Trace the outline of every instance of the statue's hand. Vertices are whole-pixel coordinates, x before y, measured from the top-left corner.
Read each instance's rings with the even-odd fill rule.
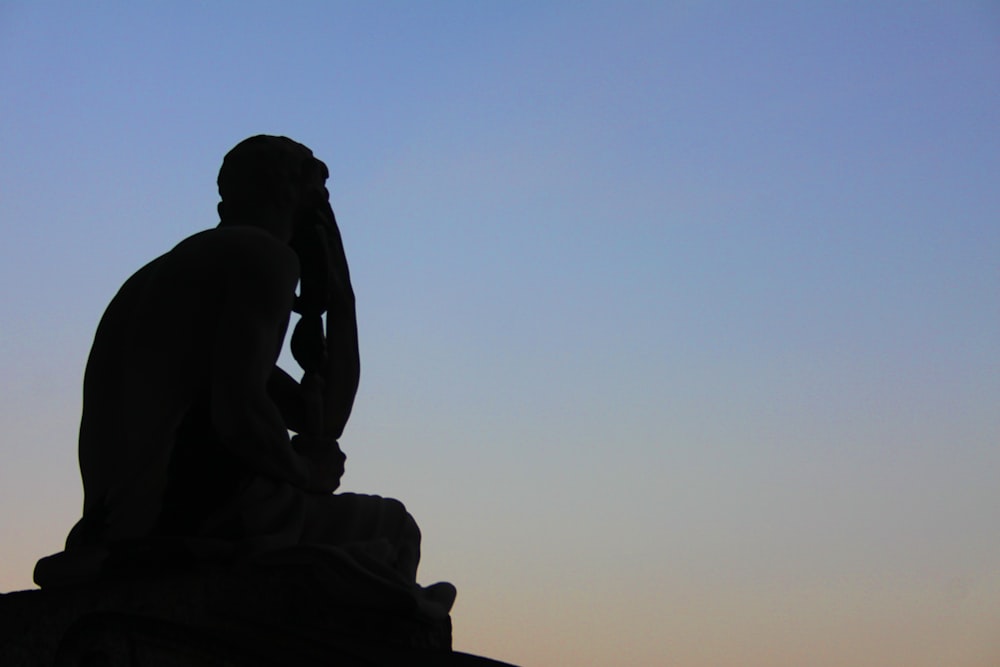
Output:
[[[314,493],[331,493],[339,487],[340,480],[344,473],[346,457],[342,452],[336,439],[327,437],[299,434],[292,439],[293,450],[306,460],[309,468],[309,480],[305,490]]]

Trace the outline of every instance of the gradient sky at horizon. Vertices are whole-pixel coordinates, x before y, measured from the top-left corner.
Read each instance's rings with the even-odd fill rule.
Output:
[[[215,224],[215,174],[226,150],[252,133],[286,134],[325,159],[358,299],[364,377],[342,445],[349,457],[344,490],[380,493],[406,501],[425,532],[421,580],[456,582],[455,647],[523,665],[993,667],[1000,662],[1000,137],[1000,10],[995,3],[455,2],[0,3],[0,283],[0,545],[0,591],[29,587],[34,560],[59,549],[83,502],[74,453],[82,374],[93,331],[107,302],[130,273],[190,234]]]

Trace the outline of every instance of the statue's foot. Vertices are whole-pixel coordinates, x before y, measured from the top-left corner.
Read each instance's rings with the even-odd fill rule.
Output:
[[[92,547],[75,547],[43,558],[38,561],[34,570],[34,581],[41,587],[76,585],[89,583],[98,579],[109,556],[108,548],[101,546]]]
[[[439,605],[447,610],[451,609],[457,596],[457,590],[455,586],[447,582],[439,582],[424,588],[425,593],[428,599],[435,604]]]

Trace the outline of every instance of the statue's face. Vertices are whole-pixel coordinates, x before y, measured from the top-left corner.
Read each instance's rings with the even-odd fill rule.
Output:
[[[329,193],[325,185],[328,175],[327,167],[323,162],[310,156],[303,162],[299,172],[295,177],[297,188],[294,218],[294,226],[296,234],[309,227],[319,224],[334,223],[332,210],[329,203]]]
[[[224,209],[230,213],[232,219],[264,227],[277,237],[286,241],[307,226],[313,226],[327,218],[332,219],[325,182],[329,175],[326,165],[315,157],[308,148],[285,137],[259,135],[245,140],[232,149],[225,158],[218,179],[220,194],[223,199],[220,215]]]

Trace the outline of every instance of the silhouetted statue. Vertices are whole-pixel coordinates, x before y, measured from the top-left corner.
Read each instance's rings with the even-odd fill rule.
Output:
[[[424,588],[415,583],[421,537],[416,523],[400,502],[375,496],[336,494],[346,461],[337,443],[350,414],[360,376],[354,297],[344,250],[325,186],[328,170],[307,148],[284,137],[256,136],[241,142],[226,156],[218,178],[220,226],[190,237],[134,274],[115,296],[99,324],[85,373],[79,455],[85,494],[83,516],[70,532],[64,551],[37,562],[34,579],[43,589],[0,595],[0,664],[154,666],[158,665],[327,665],[502,667],[503,663],[451,651],[451,609],[456,589],[445,582]],[[275,365],[294,311],[299,315],[289,346],[304,375],[298,382]]]
[[[220,225],[190,237],[134,274],[115,296],[101,320],[86,367],[79,454],[85,493],[83,517],[69,534],[66,551],[39,562],[35,579],[42,587],[89,580],[143,568],[143,563],[226,558],[303,545],[350,548],[371,569],[402,583],[415,583],[420,537],[416,523],[400,502],[375,496],[335,494],[345,467],[338,441],[350,413],[360,376],[354,296],[344,251],[326,189],[327,167],[307,148],[287,138],[261,135],[242,141],[225,158],[218,177]],[[292,334],[291,351],[305,372],[300,383],[275,366],[293,310],[301,316]],[[451,606],[447,585],[434,593],[443,605]]]

